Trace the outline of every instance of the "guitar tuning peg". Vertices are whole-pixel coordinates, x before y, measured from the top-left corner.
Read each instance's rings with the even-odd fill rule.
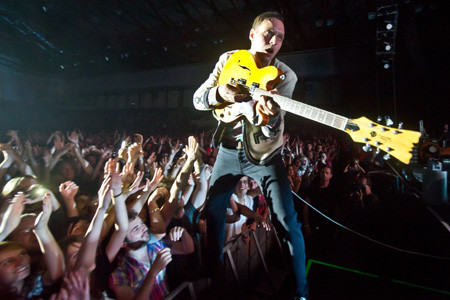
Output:
[[[398,126],[399,129],[402,129],[403,127],[403,122],[400,122]]]
[[[385,154],[383,157],[384,160],[389,160],[390,158],[390,154]]]
[[[387,126],[391,126],[393,123],[393,122],[390,118],[390,116],[386,116],[385,119],[386,124]]]
[[[366,145],[362,147],[363,151],[366,152],[372,151],[371,150],[371,148],[369,144],[367,142]]]
[[[376,154],[378,155],[380,153],[380,149],[378,148],[377,147]]]
[[[381,122],[382,121],[382,117],[380,116],[377,117],[377,122]]]

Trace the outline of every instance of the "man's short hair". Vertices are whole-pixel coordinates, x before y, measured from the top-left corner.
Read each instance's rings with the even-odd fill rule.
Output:
[[[266,20],[268,19],[275,18],[279,20],[284,23],[284,19],[282,15],[279,13],[275,11],[267,11],[269,12],[265,12],[259,15],[254,19],[252,27],[254,29],[260,24]]]
[[[134,220],[135,218],[139,216],[139,215],[136,211],[132,210],[128,210],[130,211],[127,211],[128,219],[130,221]]]

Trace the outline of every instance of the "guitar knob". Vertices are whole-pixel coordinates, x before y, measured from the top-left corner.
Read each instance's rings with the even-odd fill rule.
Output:
[[[385,120],[387,126],[391,126],[393,123],[393,122],[388,115],[387,117],[386,115]]]
[[[366,142],[366,144],[369,140],[369,138],[364,138],[364,142]]]
[[[378,155],[380,153],[380,149],[378,148],[377,147],[376,154]]]
[[[384,160],[389,160],[390,158],[390,154],[385,154],[383,157]]]
[[[402,129],[403,127],[403,122],[400,122],[398,126],[399,129]]]
[[[381,122],[382,121],[382,117],[380,116],[377,117],[377,122]]]
[[[366,144],[366,145],[362,147],[362,148],[364,152],[368,152],[371,151],[371,148],[369,144]]]

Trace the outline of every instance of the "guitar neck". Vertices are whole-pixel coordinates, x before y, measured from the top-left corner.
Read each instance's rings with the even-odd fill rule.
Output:
[[[263,95],[272,97],[276,102],[280,105],[281,109],[300,116],[323,124],[337,129],[345,131],[346,126],[348,121],[348,118],[332,113],[298,101],[293,100],[287,97],[281,96],[282,95],[271,94],[267,91],[262,89],[257,89],[255,88],[252,94],[255,95]]]

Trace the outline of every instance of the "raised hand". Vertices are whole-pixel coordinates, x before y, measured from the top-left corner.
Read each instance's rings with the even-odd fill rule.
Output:
[[[174,154],[172,153],[176,153],[181,149],[181,145],[179,140],[178,139],[175,145],[171,147],[171,153]]]
[[[64,278],[63,284],[67,288],[68,294],[68,300],[89,300],[90,296],[89,283],[89,276],[82,277],[79,272],[71,272]]]
[[[26,152],[26,154],[30,156],[30,157],[33,156],[33,147],[30,140],[26,140],[24,144],[24,148]]]
[[[88,275],[83,277],[77,272],[71,272],[63,279],[63,283],[58,293],[52,294],[49,300],[90,300],[89,279]]]
[[[151,191],[155,190],[164,177],[163,172],[164,171],[160,168],[157,168],[155,171],[155,172],[151,181],[148,186],[148,189]]]
[[[70,181],[67,181],[59,185],[59,191],[61,195],[64,199],[74,199],[79,190],[79,188],[74,182]]]
[[[14,163],[16,156],[15,150],[13,149],[11,145],[7,144],[0,144],[0,149],[3,153],[4,159],[2,163],[1,161],[0,167],[6,169],[4,168],[8,168]]]
[[[124,191],[124,193],[128,195],[133,194],[140,190],[144,189],[146,187],[145,185],[141,186],[140,185],[141,182],[144,176],[144,173],[140,171],[139,170],[134,181],[128,188],[128,192]]]
[[[155,276],[160,272],[172,261],[172,257],[170,248],[163,248],[163,249],[159,251],[156,257],[154,262],[151,265],[150,272]]]
[[[134,134],[134,138],[135,142],[136,143],[141,146],[143,145],[143,140],[144,140],[142,135],[140,134]]]
[[[263,227],[266,231],[270,231],[270,223],[262,216],[258,213],[255,213],[255,221],[258,226],[259,227]]]
[[[10,199],[9,205],[3,217],[0,228],[0,242],[4,240],[20,223],[20,217],[22,213],[27,202],[25,195],[21,192],[17,193],[11,201]]]
[[[127,137],[126,140],[122,141],[121,146],[121,147],[118,151],[118,157],[122,160],[126,162],[127,160],[128,162],[128,143],[129,137]]]
[[[136,178],[136,174],[134,172],[134,164],[130,162],[127,162],[123,168],[121,174],[120,172],[120,177],[122,181],[122,190],[127,193],[128,193],[130,187]]]
[[[187,160],[188,160],[192,161],[196,159],[196,153],[198,150],[198,146],[199,146],[195,138],[196,137],[190,136],[188,140],[188,145],[186,145],[185,150],[185,152],[187,156]]]
[[[35,224],[35,231],[43,230],[47,227],[48,223],[52,210],[52,202],[50,193],[46,193],[48,194],[45,194],[42,201],[43,201],[42,207],[43,211],[40,213],[36,219]]]
[[[54,141],[54,143],[55,151],[58,152],[62,151],[64,147],[64,139],[62,138],[57,134],[55,134]]]
[[[111,181],[112,174],[106,176],[98,192],[98,207],[107,209],[109,206],[111,202],[111,189],[112,191],[111,184],[112,179]]]
[[[139,157],[143,155],[142,144],[135,143],[128,147],[128,159],[127,161],[132,163],[134,164],[137,160]]]
[[[110,158],[112,153],[110,149],[108,149],[106,150],[101,152],[101,160],[104,161],[104,160],[109,158],[109,156]]]
[[[184,234],[185,229],[182,227],[176,226],[171,229],[169,235],[171,241],[174,242],[179,241],[181,239],[183,232]]]
[[[169,161],[168,157],[163,157],[160,162],[161,168],[166,169],[166,167],[170,166],[168,164]]]

